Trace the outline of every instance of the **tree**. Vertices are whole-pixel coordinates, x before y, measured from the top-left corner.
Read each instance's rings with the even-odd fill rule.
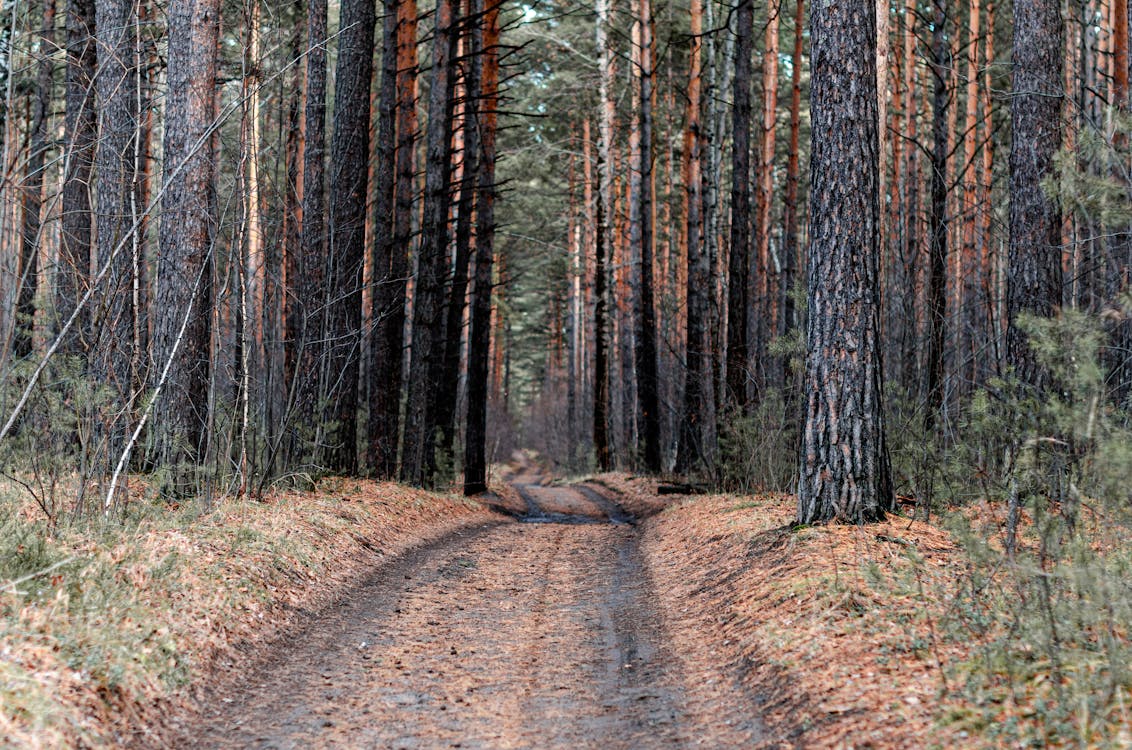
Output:
[[[457,25],[453,0],[440,0],[436,12],[436,26],[429,94],[423,217],[413,304],[412,341],[401,473],[401,481],[420,486],[432,482],[435,436],[435,411],[432,402],[441,385],[437,381],[443,349],[443,294],[449,235],[448,225],[451,160],[450,151],[453,105],[453,84],[452,61],[455,51]]]
[[[494,248],[494,221],[497,110],[499,79],[499,0],[488,0],[483,22],[482,45],[484,56],[482,67],[480,111],[480,166],[478,181],[475,270],[471,306],[471,328],[469,338],[468,395],[465,459],[465,494],[472,495],[486,490],[486,427],[491,319],[492,275]]]
[[[329,259],[328,279],[332,284],[328,313],[329,348],[327,354],[329,378],[326,419],[329,424],[325,460],[327,469],[349,475],[357,473],[357,422],[361,335],[361,305],[364,261],[370,118],[370,89],[372,80],[375,21],[374,0],[344,0],[341,9],[341,26],[335,83],[334,128],[331,145]]]
[[[1011,103],[1012,134],[1010,156],[1010,209],[1007,302],[1008,317],[1007,360],[1022,383],[1039,390],[1050,385],[1050,376],[1039,364],[1018,321],[1021,314],[1049,317],[1060,307],[1062,294],[1061,217],[1058,201],[1044,190],[1042,182],[1053,171],[1053,160],[1061,144],[1062,70],[1063,31],[1059,4],[1051,0],[1016,0],[1013,7],[1014,43],[1012,58],[1013,77]]]
[[[66,43],[67,59],[65,78],[65,111],[64,118],[65,142],[61,229],[60,270],[56,280],[56,310],[58,321],[65,322],[76,309],[77,302],[89,282],[92,235],[92,221],[89,185],[93,163],[96,135],[95,93],[96,47],[94,39],[95,7],[93,0],[70,0],[67,4],[66,23],[67,39]],[[80,320],[77,335],[73,334],[67,340],[69,350],[76,351],[85,327]]]
[[[729,257],[726,383],[728,387],[727,399],[730,406],[742,408],[747,403],[748,357],[749,272],[751,239],[750,228],[750,187],[751,59],[753,43],[753,0],[740,0],[735,16],[737,27],[737,42],[735,46],[735,72],[733,84],[733,138],[731,195],[732,209]]]
[[[96,193],[97,266],[107,269],[99,294],[98,314],[92,319],[92,329],[98,332],[93,342],[95,355],[91,368],[96,380],[106,388],[111,403],[106,405],[100,430],[108,462],[115,462],[125,446],[125,432],[133,409],[138,375],[134,344],[136,311],[135,296],[141,239],[134,230],[138,173],[136,128],[138,124],[136,13],[133,0],[95,0],[98,64],[95,84],[98,118],[98,137],[95,155]]]
[[[933,136],[931,186],[929,285],[929,344],[926,367],[927,372],[926,403],[924,412],[925,426],[928,430],[933,426],[944,400],[944,349],[947,317],[946,292],[949,225],[947,214],[947,167],[949,152],[949,127],[948,114],[951,96],[949,83],[952,64],[947,40],[948,12],[947,0],[933,0],[932,46],[933,116]]]
[[[166,101],[164,137],[164,184],[157,267],[152,386],[161,390],[153,418],[153,461],[160,466],[190,466],[203,459],[210,361],[211,272],[212,246],[215,230],[215,156],[212,146],[216,115],[216,81],[220,10],[220,0],[172,0],[169,7],[169,88]],[[176,479],[172,483],[177,491],[191,491],[192,486]]]
[[[612,469],[612,458],[609,445],[609,393],[610,383],[607,326],[608,295],[607,264],[612,240],[611,219],[613,198],[611,149],[612,145],[614,110],[611,85],[614,75],[614,59],[609,44],[607,27],[611,9],[609,0],[597,0],[596,10],[595,41],[599,56],[599,122],[596,167],[598,187],[595,205],[594,355],[594,376],[593,437],[597,465],[603,472]]]
[[[711,264],[703,234],[702,209],[702,159],[704,138],[700,112],[702,28],[702,5],[700,0],[691,0],[691,63],[686,114],[684,180],[686,192],[687,282],[688,315],[687,322],[686,382],[684,392],[683,413],[676,465],[679,471],[688,471],[699,466],[709,471],[714,468],[716,433],[713,361],[710,320],[711,288]]]
[[[808,265],[808,310],[797,519],[801,524],[828,521],[861,522],[879,519],[894,506],[894,496],[884,428],[879,333],[878,237],[879,205],[878,117],[876,79],[876,7],[873,0],[851,0],[841,3],[817,3],[811,8],[812,228]]]

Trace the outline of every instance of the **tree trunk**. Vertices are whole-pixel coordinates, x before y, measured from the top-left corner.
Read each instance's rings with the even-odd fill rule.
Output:
[[[371,346],[367,461],[372,474],[384,479],[394,476],[396,467],[401,371],[400,335],[394,337],[391,327],[397,319],[403,329],[405,297],[403,266],[394,274],[394,254],[405,254],[406,248],[394,245],[395,222],[398,92],[398,62],[402,52],[400,35],[403,23],[403,0],[385,0],[382,41],[382,76],[378,104],[378,134],[376,176],[374,191],[376,221],[374,229],[374,288],[372,308],[373,342]]]
[[[798,200],[800,169],[799,148],[801,117],[801,87],[802,57],[805,16],[805,0],[796,0],[794,24],[794,42],[791,71],[792,81],[790,113],[790,131],[786,174],[785,178],[782,299],[782,318],[779,329],[779,335],[785,335],[797,327],[794,287],[798,264]],[[783,357],[786,404],[792,404],[795,393],[792,357]]]
[[[436,380],[441,371],[444,279],[448,253],[448,221],[451,160],[450,151],[453,106],[452,85],[452,60],[455,49],[456,29],[453,0],[440,0],[437,8],[432,71],[429,94],[424,203],[421,239],[413,303],[412,346],[409,375],[401,480],[419,486],[431,483],[436,435],[432,429],[435,423],[434,399],[440,385]]]
[[[335,87],[334,129],[331,146],[329,259],[332,294],[328,312],[330,337],[327,357],[330,377],[327,419],[330,425],[327,438],[325,462],[328,469],[348,476],[358,473],[357,428],[361,334],[361,314],[368,170],[370,115],[370,88],[372,79],[375,17],[374,0],[345,0],[342,5]]]
[[[612,243],[611,220],[613,170],[611,160],[614,112],[611,85],[614,74],[614,61],[608,42],[607,27],[611,10],[610,0],[597,0],[597,19],[595,27],[595,40],[599,55],[599,135],[597,151],[597,165],[598,191],[595,213],[594,349],[595,353],[594,382],[593,432],[597,466],[602,471],[609,471],[612,467],[609,439],[609,379],[607,313],[607,258]]]
[[[727,373],[728,394],[727,403],[733,408],[744,408],[747,402],[748,370],[748,354],[749,274],[751,237],[750,230],[750,175],[751,61],[753,42],[753,0],[741,0],[736,10],[737,35],[733,97],[733,137],[730,247],[729,251]]]
[[[102,282],[97,314],[91,324],[95,332],[93,374],[114,396],[104,412],[100,432],[109,466],[114,466],[125,445],[125,433],[133,412],[135,376],[132,371],[135,309],[133,303],[134,243],[140,241],[133,233],[133,199],[137,184],[136,159],[138,118],[137,97],[137,50],[135,4],[130,0],[96,0],[96,15],[98,66],[95,84],[99,127],[95,159],[96,184],[97,265],[109,268]]]
[[[47,135],[53,94],[53,84],[56,0],[45,0],[40,33],[39,56],[35,95],[33,99],[30,128],[30,148],[24,182],[22,207],[23,217],[19,291],[17,305],[17,320],[12,352],[18,357],[28,356],[32,351],[36,293],[40,271],[38,262],[40,253],[45,159],[49,146]]]
[[[89,282],[92,234],[90,184],[96,140],[95,75],[97,58],[95,39],[95,4],[93,0],[69,0],[67,7],[67,65],[65,79],[65,146],[62,194],[62,225],[60,270],[56,278],[56,313],[60,328],[74,312],[79,298],[86,292]],[[81,314],[66,343],[66,351],[76,352],[82,349],[87,335],[86,314]]]
[[[482,47],[483,55],[479,120],[481,136],[476,215],[475,275],[471,301],[467,398],[468,403],[465,439],[465,494],[474,495],[487,489],[486,427],[491,319],[492,271],[494,248],[494,204],[495,192],[496,130],[499,76],[499,1],[489,0],[483,19]]]
[[[929,283],[929,346],[926,366],[927,376],[924,415],[925,428],[930,431],[938,418],[945,397],[944,343],[946,338],[947,310],[947,264],[949,227],[947,213],[947,168],[949,149],[948,109],[950,104],[949,78],[952,65],[946,34],[948,22],[948,0],[933,0],[934,13],[932,38],[933,110],[933,137],[931,191]]]
[[[837,4],[816,3],[811,9],[812,131],[812,234],[808,265],[808,311],[806,368],[803,387],[805,398],[798,492],[798,522],[811,523],[833,520],[855,523],[879,519],[895,504],[882,413],[882,371],[880,362],[878,264],[879,171],[876,73],[875,0],[853,0]]]
[[[653,90],[653,20],[650,0],[639,0],[641,13],[640,127],[640,172],[639,213],[640,223],[639,322],[637,327],[635,356],[638,385],[637,389],[640,420],[640,437],[643,444],[644,466],[647,471],[657,474],[661,469],[660,434],[655,305],[654,298],[654,241],[653,118],[652,112]]]
[[[1060,242],[1061,218],[1059,204],[1043,190],[1042,182],[1053,170],[1053,159],[1061,145],[1062,55],[1062,24],[1058,3],[1053,0],[1014,0],[1013,82],[1011,99],[1012,133],[1010,160],[1010,214],[1009,267],[1007,297],[1008,324],[1007,345],[1008,360],[1022,384],[1038,389],[1051,385],[1049,373],[1040,367],[1026,335],[1019,327],[1018,316],[1024,314],[1049,317],[1060,307],[1063,279]]]
[[[677,454],[677,470],[684,473],[700,467],[709,472],[714,468],[716,431],[712,348],[710,330],[711,267],[703,237],[702,210],[702,182],[701,165],[703,140],[700,108],[702,29],[702,0],[691,0],[691,38],[690,67],[684,146],[685,150],[684,181],[687,197],[686,225],[688,256],[686,381],[680,441]]]
[[[322,406],[326,397],[326,363],[327,307],[330,291],[327,282],[326,229],[324,165],[326,133],[327,61],[326,56],[327,30],[327,0],[308,0],[308,27],[304,124],[302,217],[299,257],[296,264],[297,275],[293,310],[288,314],[296,368],[294,390],[295,414],[294,458],[310,470],[318,459],[316,447],[322,444]]]
[[[763,96],[762,121],[759,134],[755,231],[757,266],[759,270],[756,286],[758,290],[758,313],[759,317],[756,355],[760,372],[759,384],[768,385],[768,369],[765,364],[767,348],[775,331],[777,285],[774,280],[777,275],[776,263],[771,255],[770,245],[776,127],[779,42],[779,23],[781,0],[773,0],[768,6],[769,17],[767,23],[763,56]]]
[[[216,229],[215,166],[211,132],[216,116],[216,85],[220,0],[173,0],[169,7],[169,73],[164,132],[164,190],[159,238],[153,354],[155,365],[151,386],[163,388],[152,419],[154,462],[172,470],[171,489],[179,493],[191,492],[194,466],[203,460],[209,374],[212,245]]]

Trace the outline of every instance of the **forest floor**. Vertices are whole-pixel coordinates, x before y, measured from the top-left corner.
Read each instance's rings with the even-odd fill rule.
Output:
[[[792,510],[780,497],[739,504],[729,497],[660,497],[653,482],[614,474],[575,484],[556,483],[527,458],[517,455],[499,495],[488,499],[507,519],[465,526],[375,568],[332,604],[200,691],[194,710],[167,724],[161,737],[176,747],[569,748],[756,747],[906,747],[950,744],[942,734],[929,735],[939,678],[926,654],[901,646],[907,634],[864,621],[861,610],[887,602],[859,600],[865,587],[856,585],[861,555],[889,556],[887,534],[928,554],[950,549],[945,535],[921,524],[823,531],[802,542],[785,527]]]
[[[499,748],[825,747],[834,748],[972,747],[987,744],[958,721],[938,722],[948,709],[944,666],[967,658],[964,644],[933,638],[933,591],[946,589],[963,563],[948,532],[904,517],[868,527],[790,528],[794,507],[789,496],[659,495],[656,480],[611,473],[573,482],[556,479],[519,454],[493,493],[477,503],[381,483],[327,480],[313,493],[286,493],[263,502],[233,501],[194,519],[147,521],[113,542],[75,544],[85,566],[40,579],[38,591],[1,591],[0,642],[0,746]]]

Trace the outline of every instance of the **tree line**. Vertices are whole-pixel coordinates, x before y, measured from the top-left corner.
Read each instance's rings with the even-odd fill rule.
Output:
[[[3,357],[7,427],[35,457],[56,456],[82,467],[81,490],[136,470],[156,471],[175,495],[223,484],[254,491],[281,477],[366,474],[425,485],[447,480],[462,465],[467,491],[479,491],[515,417],[527,440],[572,469],[672,471],[720,480],[740,430],[772,413],[794,455],[787,480],[799,489],[800,520],[877,518],[895,502],[885,433],[895,419],[954,441],[972,394],[1011,376],[1036,394],[1059,387],[1030,346],[1026,319],[1073,307],[1104,315],[1110,338],[1105,357],[1113,403],[1125,403],[1132,385],[1126,299],[1128,270],[1128,7],[1124,0],[973,2],[890,0],[810,8],[798,2],[602,0],[502,7],[487,0],[442,0],[421,9],[409,0],[170,2],[112,0],[38,1],[8,7],[4,52]]]

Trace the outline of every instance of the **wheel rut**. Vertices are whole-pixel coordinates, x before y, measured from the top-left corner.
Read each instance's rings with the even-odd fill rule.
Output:
[[[681,678],[680,658],[669,650],[633,519],[612,499],[592,489],[514,482],[529,509],[522,522],[505,522],[455,534],[382,568],[339,603],[275,649],[237,685],[210,696],[176,742],[179,747],[298,748],[302,747],[439,748],[661,748],[694,746],[713,733],[711,717],[689,714],[689,688]]]

